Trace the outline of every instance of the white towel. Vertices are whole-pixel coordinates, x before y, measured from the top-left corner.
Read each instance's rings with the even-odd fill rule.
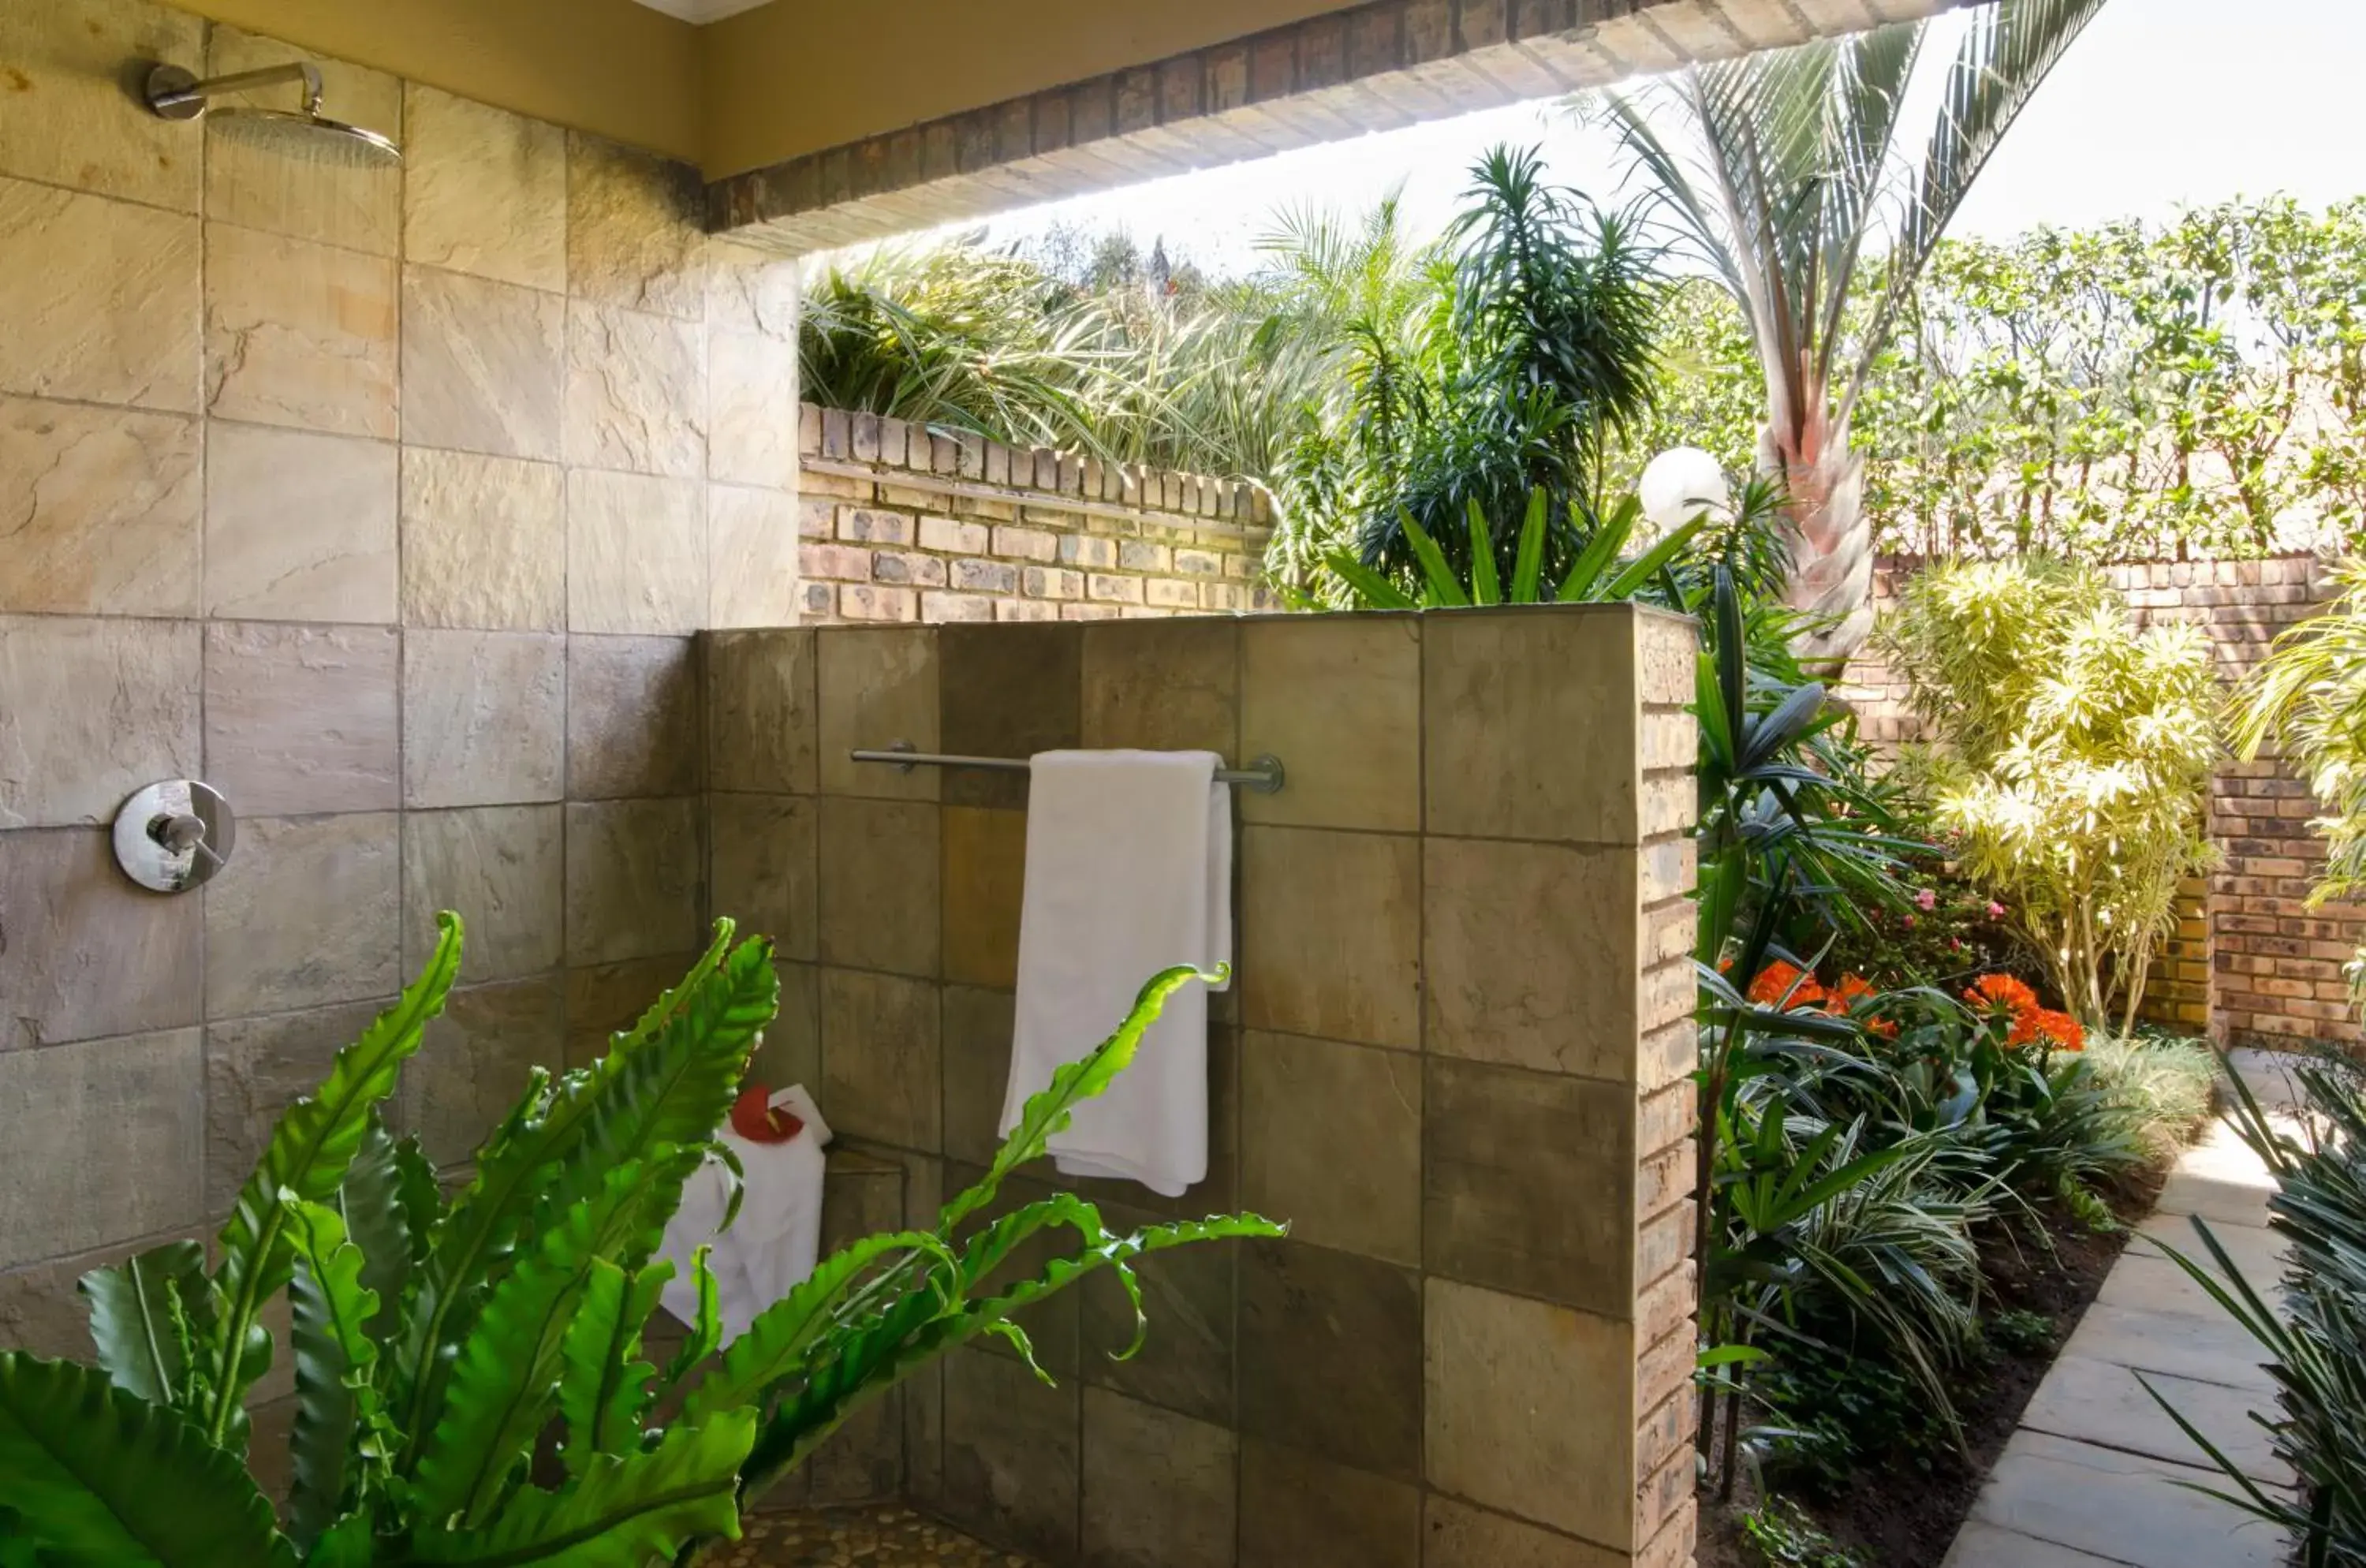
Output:
[[[1111,750],[1042,752],[1031,762],[1012,1066],[1000,1129],[1014,1128],[1028,1098],[1048,1087],[1056,1066],[1082,1058],[1110,1035],[1150,976],[1178,964],[1208,969],[1231,959],[1231,800],[1213,776],[1222,761],[1212,753]],[[1170,1198],[1206,1179],[1209,1111],[1206,987],[1193,983],[1171,995],[1132,1064],[1102,1096],[1076,1107],[1071,1127],[1050,1143],[1057,1168],[1070,1175],[1130,1179]]]
[[[826,1168],[824,1147],[832,1136],[809,1095],[800,1085],[772,1093],[768,1104],[795,1115],[805,1125],[784,1143],[760,1144],[739,1137],[726,1122],[716,1137],[738,1156],[745,1175],[740,1212],[729,1231],[717,1236],[727,1205],[729,1174],[711,1159],[686,1181],[681,1205],[667,1228],[659,1255],[673,1262],[676,1272],[661,1290],[662,1305],[683,1323],[693,1323],[698,1306],[693,1260],[697,1247],[713,1242],[708,1262],[716,1281],[717,1303],[726,1343],[746,1331],[756,1316],[811,1274],[818,1258]]]

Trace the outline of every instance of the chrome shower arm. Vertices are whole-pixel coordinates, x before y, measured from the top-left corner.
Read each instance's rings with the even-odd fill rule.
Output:
[[[305,92],[304,108],[307,113],[318,113],[323,92],[322,77],[317,66],[306,61],[200,80],[181,67],[159,65],[149,75],[145,98],[152,110],[165,118],[194,118],[212,96],[292,83],[301,83]]]

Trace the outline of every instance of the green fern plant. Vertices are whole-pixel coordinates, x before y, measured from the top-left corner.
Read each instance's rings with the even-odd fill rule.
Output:
[[[872,1236],[841,1250],[727,1346],[704,1310],[683,1352],[661,1371],[642,1359],[643,1330],[672,1267],[654,1257],[687,1177],[724,1149],[713,1140],[778,998],[769,942],[734,941],[727,919],[700,962],[594,1065],[554,1078],[537,1069],[524,1096],[478,1151],[473,1179],[447,1202],[415,1140],[392,1137],[379,1111],[458,975],[462,925],[447,913],[425,971],[280,1121],[220,1237],[213,1269],[196,1242],[173,1243],[85,1277],[97,1366],[0,1352],[0,1563],[162,1564],[192,1568],[357,1568],[376,1564],[630,1568],[695,1560],[710,1542],[739,1536],[739,1512],[854,1414],[933,1357],[989,1334],[1032,1353],[1012,1314],[1100,1269],[1115,1273],[1144,1320],[1131,1264],[1141,1254],[1222,1237],[1279,1235],[1284,1228],[1250,1215],[1110,1232],[1092,1205],[1065,1193],[970,1226],[1001,1184],[1128,1064],[1167,995],[1203,975],[1180,967],[1152,977],[1114,1034],[1033,1098],[987,1174],[926,1228]],[[261,1312],[283,1290],[289,1296],[297,1404],[284,1523],[247,1473],[246,1396],[274,1353]],[[1031,1236],[1060,1227],[1076,1232],[1076,1250],[1013,1285],[985,1283]],[[545,1487],[529,1473],[538,1445],[554,1435],[564,1480]]]

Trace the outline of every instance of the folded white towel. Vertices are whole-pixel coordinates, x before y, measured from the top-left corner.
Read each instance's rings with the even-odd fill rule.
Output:
[[[697,1247],[712,1242],[708,1264],[716,1280],[717,1303],[726,1342],[744,1332],[756,1317],[811,1274],[817,1261],[826,1173],[824,1147],[832,1136],[807,1091],[793,1085],[769,1096],[770,1106],[789,1111],[805,1124],[794,1137],[783,1143],[760,1144],[739,1137],[726,1122],[717,1137],[737,1155],[745,1175],[740,1212],[728,1233],[716,1235],[727,1208],[729,1174],[711,1160],[692,1175],[659,1251],[677,1270],[660,1292],[663,1306],[683,1323],[694,1322],[698,1300],[693,1264]]]
[[[1231,960],[1231,800],[1213,776],[1222,761],[1214,753],[1112,750],[1042,752],[1031,762],[1012,1067],[1000,1128],[1014,1128],[1029,1097],[1047,1088],[1056,1066],[1083,1057],[1110,1036],[1149,976],[1178,964],[1208,968]],[[1195,983],[1171,995],[1131,1066],[1103,1096],[1076,1108],[1071,1127],[1050,1144],[1057,1168],[1071,1175],[1131,1179],[1166,1196],[1177,1196],[1206,1178],[1209,1111],[1206,988]]]

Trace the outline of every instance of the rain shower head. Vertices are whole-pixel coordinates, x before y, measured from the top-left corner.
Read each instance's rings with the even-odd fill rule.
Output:
[[[320,69],[309,62],[299,62],[202,80],[182,67],[156,64],[147,76],[145,95],[149,107],[162,118],[185,120],[205,116],[240,138],[310,152],[336,155],[359,165],[375,165],[400,162],[401,152],[393,141],[377,131],[333,118],[321,112],[323,85]],[[232,106],[209,109],[208,101],[215,96],[287,83],[302,83],[303,97],[300,111]]]

